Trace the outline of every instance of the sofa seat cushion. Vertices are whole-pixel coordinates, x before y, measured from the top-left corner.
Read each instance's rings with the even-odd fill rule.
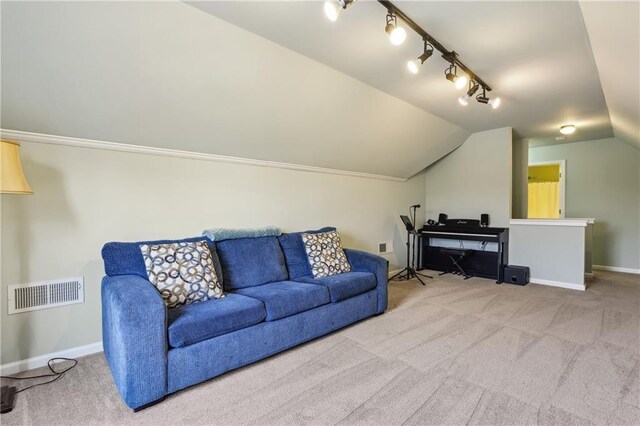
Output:
[[[254,325],[264,321],[266,314],[264,304],[259,300],[238,294],[228,293],[225,298],[217,299],[212,299],[202,302],[184,305],[168,310],[168,339],[170,347],[182,347]]]
[[[234,290],[235,293],[254,298],[263,302],[266,309],[266,321],[272,321],[306,311],[322,305],[328,304],[330,300],[329,292],[326,287],[311,284],[289,281],[280,281],[282,282],[271,283],[259,286],[245,288]]]
[[[295,279],[297,281],[319,285],[326,287],[330,292],[331,302],[335,303],[366,292],[376,287],[377,284],[375,274],[368,272],[350,272],[321,278],[314,278],[311,276],[302,277]]]

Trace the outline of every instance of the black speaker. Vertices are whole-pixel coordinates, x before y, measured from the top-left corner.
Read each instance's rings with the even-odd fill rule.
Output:
[[[487,227],[489,224],[489,215],[485,213],[483,214],[481,214],[481,219],[480,223],[482,227]]]
[[[443,213],[440,213],[438,219],[438,224],[443,225],[445,224],[448,217],[448,215]]]
[[[523,266],[509,265],[504,268],[504,282],[507,283],[519,285],[525,285],[529,283],[529,279],[530,273],[529,267]]]

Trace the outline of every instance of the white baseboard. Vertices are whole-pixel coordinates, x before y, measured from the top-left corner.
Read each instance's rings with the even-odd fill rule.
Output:
[[[388,276],[389,278],[398,273],[403,269],[396,269],[388,272]]]
[[[531,283],[557,287],[575,290],[583,291],[587,290],[585,284],[580,284],[568,283],[550,280],[542,279],[531,277],[530,280]]]
[[[103,351],[103,345],[101,341],[95,343],[77,347],[70,348],[66,350],[56,352],[30,358],[1,365],[0,368],[0,375],[11,375],[20,372],[46,366],[49,360],[56,357],[72,358],[76,358],[96,353]]]
[[[601,270],[606,271],[617,272],[633,274],[640,274],[640,269],[625,268],[600,265],[593,265],[592,268],[596,270]]]

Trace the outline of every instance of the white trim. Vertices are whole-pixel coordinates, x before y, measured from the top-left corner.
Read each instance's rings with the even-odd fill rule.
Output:
[[[591,267],[595,270],[599,270],[615,272],[627,273],[632,274],[636,274],[640,275],[640,269],[636,269],[628,268],[618,267],[599,265],[594,265]]]
[[[96,343],[75,347],[60,351],[26,359],[1,365],[0,368],[0,375],[11,375],[20,372],[46,366],[49,360],[56,357],[72,358],[76,358],[89,355],[103,351],[103,346],[102,341]]]
[[[2,138],[23,142],[28,142],[78,147],[132,153],[164,156],[209,161],[293,170],[364,178],[400,182],[407,182],[406,178],[327,168],[263,160],[252,159],[171,149],[102,141],[19,131],[4,129],[0,129]]]
[[[585,227],[589,224],[593,224],[595,219],[510,219],[509,224],[512,225],[522,225],[545,226],[558,226],[581,227]]]
[[[392,277],[393,276],[403,270],[401,269],[397,269],[395,270],[389,271],[388,274],[388,278]]]
[[[557,287],[569,289],[574,290],[585,291],[586,288],[585,284],[581,284],[567,283],[557,281],[542,279],[531,277],[530,280],[531,283]]]
[[[560,165],[559,196],[559,200],[560,218],[565,218],[566,181],[565,176],[566,164],[566,160],[554,160],[552,161],[548,161],[529,163],[527,167],[533,166],[556,165]]]

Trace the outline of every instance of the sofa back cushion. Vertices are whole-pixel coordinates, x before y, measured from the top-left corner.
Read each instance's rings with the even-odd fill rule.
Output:
[[[305,250],[305,246],[302,237],[302,233],[309,234],[323,233],[337,230],[335,227],[325,227],[318,230],[313,230],[301,232],[289,233],[281,235],[279,239],[284,255],[289,274],[290,279],[294,279],[306,276],[312,276],[312,273],[309,261]]]
[[[200,236],[177,240],[163,240],[132,242],[111,242],[107,243],[103,246],[102,253],[106,275],[110,276],[127,275],[138,275],[148,280],[147,270],[141,250],[141,245],[153,245],[201,241],[206,240],[211,254],[218,280],[222,281],[222,274],[215,244],[205,237]]]
[[[224,285],[225,291],[256,286],[272,282],[287,280],[288,275],[283,253],[279,243],[277,237],[261,237],[257,238],[247,238],[227,240],[216,243],[217,253],[221,263],[224,279]]]

